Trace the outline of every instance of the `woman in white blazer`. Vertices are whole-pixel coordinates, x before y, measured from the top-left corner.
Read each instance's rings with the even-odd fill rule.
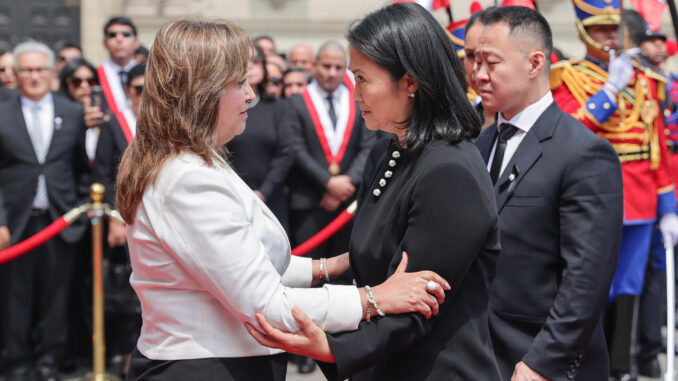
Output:
[[[285,232],[272,213],[229,166],[221,147],[244,129],[248,106],[254,95],[245,77],[251,45],[250,37],[233,24],[192,21],[176,21],[164,26],[157,35],[148,60],[136,136],[125,153],[119,169],[116,204],[128,224],[127,235],[133,271],[130,281],[141,301],[143,325],[128,373],[128,380],[283,380],[286,372],[286,360],[281,351],[260,346],[247,332],[243,323],[256,324],[255,314],[261,313],[278,328],[293,332],[300,329],[291,312],[293,306],[301,307],[323,329],[332,332],[356,329],[360,321],[379,312],[368,307],[368,298],[379,303],[381,312],[394,314],[418,311],[428,317],[436,313],[444,297],[443,288],[429,286],[431,279],[449,290],[446,281],[433,272],[405,273],[404,269],[371,290],[352,286],[309,287],[338,275],[348,268],[348,255],[321,261],[292,257]]]

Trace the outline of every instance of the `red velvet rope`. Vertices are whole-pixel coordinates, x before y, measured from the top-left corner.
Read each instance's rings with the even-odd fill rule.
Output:
[[[353,218],[356,207],[355,202],[347,208],[329,224],[309,239],[292,250],[292,255],[299,256],[303,256],[316,248],[326,241],[342,228]]]
[[[6,249],[0,251],[0,265],[10,261],[27,253],[42,245],[68,227],[70,224],[64,215],[53,222],[43,230],[23,241]]]

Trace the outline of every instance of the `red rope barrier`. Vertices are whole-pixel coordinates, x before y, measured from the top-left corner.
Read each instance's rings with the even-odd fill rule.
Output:
[[[299,256],[303,256],[319,246],[326,241],[347,224],[353,217],[358,204],[355,201],[348,207],[328,225],[305,242],[301,244],[292,250],[292,255]]]
[[[36,234],[17,244],[3,250],[0,250],[0,265],[1,265],[19,257],[33,250],[47,242],[61,232],[79,217],[82,212],[89,207],[85,205],[73,209],[53,222],[44,229]]]

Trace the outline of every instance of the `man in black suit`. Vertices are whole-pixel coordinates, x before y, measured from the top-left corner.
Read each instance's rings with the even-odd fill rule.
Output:
[[[82,107],[52,95],[50,88],[54,67],[54,54],[46,45],[32,41],[20,44],[14,49],[20,94],[10,101],[0,104],[0,174],[1,212],[14,244],[37,233],[79,203],[87,188],[89,167],[84,145],[85,129]],[[2,266],[2,298],[6,302],[2,325],[3,347],[8,363],[7,380],[30,380],[35,367],[39,380],[55,380],[59,377],[56,368],[56,362],[65,343],[68,287],[77,243],[86,227],[84,223],[76,223],[42,246]]]
[[[554,103],[549,86],[549,59],[552,48],[551,32],[546,20],[535,11],[521,7],[504,7],[484,11],[480,20],[485,25],[476,53],[476,81],[483,103],[498,113],[496,123],[483,131],[476,142],[495,184],[502,250],[490,296],[490,325],[494,350],[504,380],[606,380],[608,375],[608,356],[600,320],[615,269],[622,228],[622,186],[619,160],[610,144],[592,133],[587,128],[565,113]]]
[[[290,99],[290,112],[286,113],[284,127],[292,133],[291,143],[295,154],[295,162],[289,183],[290,191],[290,209],[291,231],[294,244],[301,244],[331,222],[354,196],[356,189],[361,182],[364,165],[374,140],[373,133],[366,129],[350,90],[343,84],[346,67],[346,54],[342,46],[335,41],[326,42],[319,50],[315,62],[315,79],[301,95],[293,95]],[[329,257],[348,251],[350,227],[346,226],[325,244],[309,254],[312,258]]]

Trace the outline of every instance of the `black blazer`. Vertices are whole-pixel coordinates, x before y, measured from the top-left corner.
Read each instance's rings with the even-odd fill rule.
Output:
[[[331,176],[328,170],[329,165],[323,151],[309,112],[301,95],[296,94],[289,98],[289,112],[285,112],[284,128],[291,132],[291,142],[295,157],[295,163],[290,174],[290,209],[309,209],[318,207],[327,183]],[[364,121],[358,112],[360,105],[356,102],[356,114],[353,130],[344,156],[340,164],[340,173],[349,176],[356,188],[360,185],[366,160],[375,138],[373,132],[368,130],[365,126]]]
[[[375,319],[370,323],[362,322],[356,331],[327,334],[337,364],[320,364],[328,380],[341,380],[369,367],[374,367],[369,378],[358,375],[360,379],[383,380],[473,380],[494,381],[500,379],[492,350],[488,325],[488,302],[490,285],[499,251],[497,216],[491,181],[477,150],[468,140],[453,145],[443,141],[435,141],[418,153],[401,153],[384,188],[378,185],[389,165],[395,142],[377,166],[377,176],[373,178],[356,217],[350,245],[350,261],[359,286],[381,284],[394,272],[401,259],[402,250],[408,251],[410,258],[407,271],[433,270],[448,280],[452,288],[441,307],[438,315],[427,320],[419,313],[393,315]],[[381,196],[374,196],[372,189],[381,189]]]
[[[86,199],[90,176],[90,170],[85,149],[85,127],[82,107],[78,104],[67,101],[53,94],[55,120],[61,118],[61,124],[55,123],[50,146],[44,164],[38,162],[24,119],[18,94],[11,100],[0,104],[0,146],[0,191],[2,203],[0,207],[4,214],[12,236],[12,245],[21,238],[29,218],[32,205],[37,189],[38,178],[41,173],[45,175],[49,204],[49,214],[53,221]],[[66,242],[73,243],[79,240],[86,227],[86,220],[84,216],[79,222],[61,232],[61,236]]]
[[[230,162],[234,169],[251,189],[258,190],[266,197],[267,205],[287,230],[288,224],[288,211],[287,198],[284,192],[284,188],[290,169],[294,162],[294,155],[290,143],[290,134],[281,121],[287,106],[287,99],[271,100],[261,99],[257,105],[248,111],[248,117],[245,131],[226,144],[230,154]]]
[[[97,145],[93,169],[93,180],[105,186],[104,202],[109,204],[110,208],[115,208],[116,181],[118,169],[123,154],[128,145],[127,140],[122,130],[115,117],[111,117],[109,120],[100,126],[100,134]]]
[[[545,111],[525,136],[495,186],[502,249],[490,298],[490,323],[494,348],[503,379],[509,379],[517,362],[521,361],[551,380],[606,380],[608,376],[608,355],[600,324],[600,315],[605,307],[610,284],[615,271],[622,228],[622,188],[621,167],[615,151],[607,141],[596,136],[575,119],[563,112],[554,102]],[[494,125],[482,131],[476,143],[485,161],[489,158],[498,130]]]

